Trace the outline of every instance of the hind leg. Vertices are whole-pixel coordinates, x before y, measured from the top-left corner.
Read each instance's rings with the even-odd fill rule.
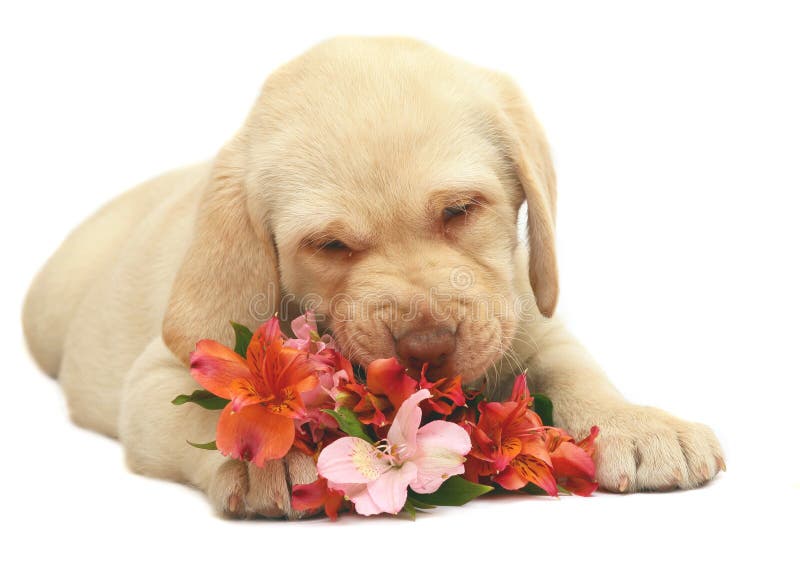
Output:
[[[298,452],[292,452],[283,460],[269,462],[262,468],[224,457],[218,452],[199,449],[187,444],[187,440],[202,444],[214,439],[219,411],[210,411],[192,404],[173,406],[170,401],[178,394],[189,394],[198,387],[186,368],[166,347],[160,337],[153,341],[136,361],[127,376],[123,392],[119,427],[128,465],[137,473],[189,483],[204,491],[217,511],[225,515],[299,518],[301,514],[292,510],[290,505],[291,485],[311,482],[316,479],[316,468],[312,459]]]
[[[22,321],[26,340],[32,356],[43,371],[52,377],[56,377],[60,371],[65,340],[79,307],[94,283],[117,254],[136,218],[125,218],[113,213],[113,206],[108,206],[74,230],[62,244],[35,277],[29,289],[24,303]]]
[[[32,355],[42,370],[54,377],[59,375],[66,338],[87,295],[119,256],[121,252],[141,229],[142,223],[152,211],[173,193],[191,193],[197,183],[207,173],[207,163],[173,171],[139,185],[113,200],[73,230],[36,276],[26,296],[23,311],[23,326],[27,343]]]

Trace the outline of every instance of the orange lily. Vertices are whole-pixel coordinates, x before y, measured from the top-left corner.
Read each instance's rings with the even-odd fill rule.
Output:
[[[261,467],[265,461],[282,457],[290,450],[295,438],[295,426],[293,420],[305,416],[305,410],[301,394],[314,388],[319,380],[306,352],[285,346],[277,318],[272,318],[254,332],[244,359],[231,349],[211,340],[200,340],[190,358],[191,374],[205,389],[218,396],[230,400],[221,413],[216,434],[217,447],[223,455],[252,462]]]
[[[547,445],[553,467],[554,476],[558,479],[559,484],[572,493],[582,496],[587,496],[593,493],[598,487],[595,477],[595,466],[592,458],[594,454],[594,443],[599,432],[598,426],[592,426],[589,436],[577,442],[562,430],[552,428],[548,430]]]
[[[428,367],[427,363],[421,368],[419,388],[430,390],[432,397],[421,404],[423,411],[423,416],[428,416],[432,411],[442,415],[446,418],[453,413],[456,408],[465,406],[466,400],[461,383],[462,381],[461,374],[451,378],[442,378],[432,382],[426,379],[426,374]]]
[[[539,416],[528,408],[531,399],[524,375],[517,376],[510,400],[505,402],[481,402],[478,407],[479,413],[478,424],[470,426],[473,448],[470,455],[478,461],[473,467],[479,476],[493,476],[496,483],[509,490],[518,490],[530,482],[537,485],[551,495],[558,493],[556,481],[551,472],[552,464],[541,432],[543,425]]]
[[[553,496],[557,495],[559,483],[572,492],[585,496],[592,493],[597,487],[594,481],[595,468],[592,459],[593,443],[598,431],[594,427],[590,436],[576,444],[571,436],[559,429],[544,427],[539,416],[529,408],[531,398],[524,374],[516,378],[511,400],[504,402],[482,402],[478,407],[479,413],[478,424],[469,424],[473,447],[467,467],[467,476],[476,481],[480,477],[489,477],[506,490],[519,490],[531,482]]]
[[[407,398],[417,390],[417,381],[407,375],[402,365],[395,358],[375,360],[368,365],[366,375],[366,385],[355,383],[344,384],[338,388],[336,400],[337,405],[350,408],[364,424],[374,424],[378,429],[391,423],[397,410]]]

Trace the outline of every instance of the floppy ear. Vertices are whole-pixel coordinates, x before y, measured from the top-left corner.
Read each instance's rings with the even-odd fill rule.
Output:
[[[234,321],[255,329],[261,320],[256,313],[262,316],[272,314],[278,305],[279,288],[276,250],[266,227],[254,224],[248,214],[243,165],[239,163],[241,153],[235,141],[223,149],[215,161],[210,179],[199,203],[192,241],[174,281],[163,323],[162,334],[165,343],[178,358],[188,364],[190,354],[200,339],[210,338],[232,346],[234,336],[229,322]],[[259,310],[254,311],[254,302]]]
[[[555,172],[544,132],[520,90],[508,77],[497,75],[496,80],[500,90],[502,115],[509,141],[510,156],[527,202],[530,255],[529,278],[541,314],[547,317],[553,316],[557,303],[559,290],[555,242],[556,186]]]

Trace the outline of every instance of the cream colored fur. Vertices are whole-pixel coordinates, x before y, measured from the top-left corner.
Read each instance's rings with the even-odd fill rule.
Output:
[[[558,295],[554,231],[556,199],[555,178],[544,135],[519,90],[506,77],[464,63],[411,40],[341,38],[321,44],[271,75],[240,133],[211,162],[173,172],[143,184],[109,204],[72,233],[33,282],[24,310],[24,326],[31,352],[44,371],[60,379],[75,423],[121,439],[131,468],[140,473],[190,483],[207,492],[216,509],[228,514],[296,517],[289,504],[290,485],[314,479],[314,462],[296,452],[261,469],[188,446],[185,440],[208,441],[214,434],[217,414],[194,406],[173,407],[171,398],[197,388],[187,369],[188,354],[204,336],[231,343],[230,319],[254,326],[280,308],[277,292],[299,299],[315,295],[317,310],[351,357],[362,362],[394,353],[394,340],[410,329],[438,322],[458,335],[453,367],[475,380],[490,372],[494,393],[525,367],[535,389],[553,398],[557,424],[580,436],[599,424],[598,476],[603,489],[622,491],[698,487],[724,466],[720,447],[711,430],[654,409],[628,404],[553,314]],[[483,310],[471,314],[463,308],[486,295],[509,305],[534,295],[536,300],[525,317]],[[392,296],[400,310],[417,309],[412,320],[395,319],[367,301],[376,295]],[[523,201],[528,207],[530,252],[518,242],[515,219]],[[442,208],[469,200],[474,203],[466,217],[442,224]],[[460,301],[414,298],[433,290],[468,296]],[[350,252],[320,249],[319,243],[335,239],[346,242]],[[354,319],[342,312],[354,307],[370,308]],[[454,270],[469,276],[466,286],[453,280]],[[300,302],[287,305],[297,314]]]

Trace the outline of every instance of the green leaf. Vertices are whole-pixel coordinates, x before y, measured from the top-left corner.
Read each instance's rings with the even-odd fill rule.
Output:
[[[230,322],[230,323],[234,330],[236,336],[235,349],[234,347],[235,352],[244,358],[246,358],[247,349],[253,335],[253,333],[250,329],[243,325],[235,322]]]
[[[182,405],[190,402],[209,410],[219,410],[224,408],[230,401],[226,399],[217,396],[205,390],[196,390],[190,395],[179,395],[172,400],[172,405]]]
[[[519,490],[528,494],[536,496],[548,496],[548,494],[545,490],[538,486],[532,483],[529,483],[523,487]]]
[[[554,426],[553,419],[553,405],[551,400],[547,396],[540,394],[534,394],[534,410],[540,417],[545,426]]]
[[[216,441],[212,441],[204,444],[196,443],[187,440],[188,444],[196,448],[207,450],[217,450]]]
[[[420,501],[413,496],[414,492],[409,489],[407,497],[407,504],[410,503],[416,508],[425,510],[428,509],[432,509],[436,508],[436,505],[425,503]]]
[[[358,419],[353,411],[345,407],[341,407],[336,410],[326,409],[321,410],[335,418],[340,428],[347,435],[360,438],[371,443],[374,441],[369,435],[366,428]]]
[[[459,506],[463,505],[477,497],[487,493],[493,490],[493,488],[485,485],[473,483],[459,476],[453,476],[446,480],[437,491],[431,494],[420,494],[410,491],[411,496],[414,500],[427,505],[455,506]]]
[[[403,507],[403,511],[408,513],[412,521],[416,521],[416,509],[413,503],[407,500]]]
[[[518,490],[521,492],[524,492],[531,495],[536,496],[550,496],[545,490],[538,486],[532,483],[530,483]],[[558,490],[559,494],[570,495],[568,494],[572,494],[563,487],[559,485]]]

